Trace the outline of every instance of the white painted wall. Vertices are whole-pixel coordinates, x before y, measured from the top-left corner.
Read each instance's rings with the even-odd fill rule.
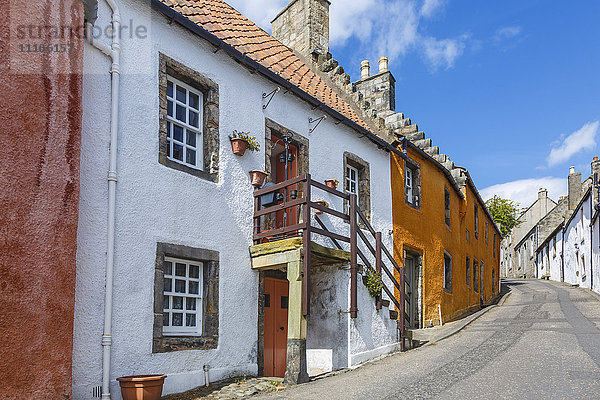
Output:
[[[161,15],[150,10],[144,1],[121,0],[121,20],[147,26],[149,35],[146,39],[123,38],[121,65],[121,118],[119,130],[116,240],[111,391],[115,399],[121,395],[115,377],[134,374],[167,373],[164,394],[186,390],[204,383],[203,364],[211,365],[211,379],[217,380],[232,375],[257,374],[257,318],[258,273],[251,270],[248,248],[252,243],[252,190],[247,171],[264,168],[264,147],[265,117],[310,139],[310,171],[314,179],[343,178],[343,151],[351,151],[370,163],[372,220],[375,230],[384,232],[383,238],[390,251],[392,222],[389,155],[352,130],[329,117],[312,134],[308,133],[308,118],[322,115],[291,94],[278,93],[266,111],[262,110],[261,94],[276,87],[273,83],[239,65],[223,52],[214,53],[214,48],[202,39],[175,25],[169,26]],[[86,44],[84,55],[84,105],[81,157],[81,192],[78,242],[73,364],[73,398],[90,399],[92,387],[101,384],[101,348],[106,240],[106,221],[110,83],[109,60]],[[219,347],[214,350],[194,350],[152,354],[154,268],[157,241],[215,250],[220,254]],[[215,184],[158,164],[158,63],[159,51],[208,77],[219,85],[220,139],[219,183]],[[372,339],[372,345],[362,347],[356,338],[353,349],[360,351],[388,343],[389,326],[373,323],[374,302],[365,302],[363,290],[359,300],[360,318],[354,321],[356,336],[365,342]],[[228,136],[234,130],[248,131],[257,136],[263,151],[239,157],[232,154]],[[105,5],[101,3],[99,25],[105,26],[109,20]],[[346,274],[339,274],[340,282],[347,282]]]
[[[590,289],[591,275],[590,263],[591,259],[591,252],[590,221],[590,197],[589,196],[583,202],[580,208],[574,213],[573,217],[564,230],[564,281],[571,284],[578,284],[582,287]]]

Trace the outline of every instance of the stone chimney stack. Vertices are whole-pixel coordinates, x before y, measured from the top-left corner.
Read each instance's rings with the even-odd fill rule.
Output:
[[[547,197],[547,193],[548,193],[546,188],[540,188],[538,192],[538,199],[540,202],[540,208],[542,215],[546,215],[548,212],[547,205],[548,207]]]
[[[386,57],[380,57],[379,62],[379,73],[387,72],[388,70],[388,58]]]
[[[591,173],[593,185],[600,185],[600,161],[598,157],[594,157],[592,162],[591,165]],[[593,188],[593,195],[594,203],[598,203],[599,200],[598,195],[598,190],[595,188]]]
[[[361,80],[364,79],[369,78],[370,74],[370,65],[368,60],[365,60],[361,62]]]
[[[362,108],[366,110],[369,116],[373,118],[379,117],[384,118],[395,113],[395,80],[388,68],[388,57],[381,57],[378,62],[379,66],[379,72],[370,76],[369,67],[369,62],[365,60],[361,64],[361,79],[353,84],[352,92],[358,92],[358,101]]]
[[[272,35],[284,44],[292,49],[301,56],[315,62],[318,56],[329,52],[329,10],[330,2],[327,0],[294,0],[285,8],[271,21],[272,27]]]
[[[574,210],[579,202],[582,194],[582,188],[581,173],[575,173],[575,166],[571,166],[568,178],[568,206],[569,210]]]

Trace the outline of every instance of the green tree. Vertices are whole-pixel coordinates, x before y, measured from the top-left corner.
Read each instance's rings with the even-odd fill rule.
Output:
[[[486,205],[490,212],[495,222],[499,225],[501,232],[503,238],[507,236],[514,227],[520,225],[521,221],[518,221],[519,211],[519,204],[507,199],[503,199],[495,195],[494,197],[486,201]]]

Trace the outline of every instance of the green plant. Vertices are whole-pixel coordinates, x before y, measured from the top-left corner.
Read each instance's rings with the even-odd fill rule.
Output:
[[[247,149],[251,151],[260,151],[260,144],[256,138],[256,137],[249,135],[249,133],[245,132],[239,132],[236,130],[234,130],[232,135],[229,135],[230,140],[235,139],[240,139],[245,141],[249,144],[248,145]]]
[[[366,275],[366,283],[365,283],[370,295],[373,297],[379,296],[383,286],[382,278],[380,273],[377,273],[373,268],[368,268]]]
[[[496,223],[500,226],[500,230],[503,238],[509,234],[513,228],[519,226],[522,221],[518,221],[519,211],[519,204],[507,199],[503,199],[495,195],[492,199],[487,200],[485,204]]]

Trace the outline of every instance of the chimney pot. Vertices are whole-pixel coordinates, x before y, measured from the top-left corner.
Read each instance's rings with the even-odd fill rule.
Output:
[[[593,157],[593,161],[598,161],[598,157],[596,156],[597,157]]]
[[[379,73],[385,72],[388,71],[388,58],[384,56],[379,58]]]
[[[575,173],[575,167],[573,166],[571,166],[569,172],[569,174],[571,174]]]
[[[365,60],[361,62],[361,79],[364,79],[369,77],[370,75],[370,65],[368,60]]]

